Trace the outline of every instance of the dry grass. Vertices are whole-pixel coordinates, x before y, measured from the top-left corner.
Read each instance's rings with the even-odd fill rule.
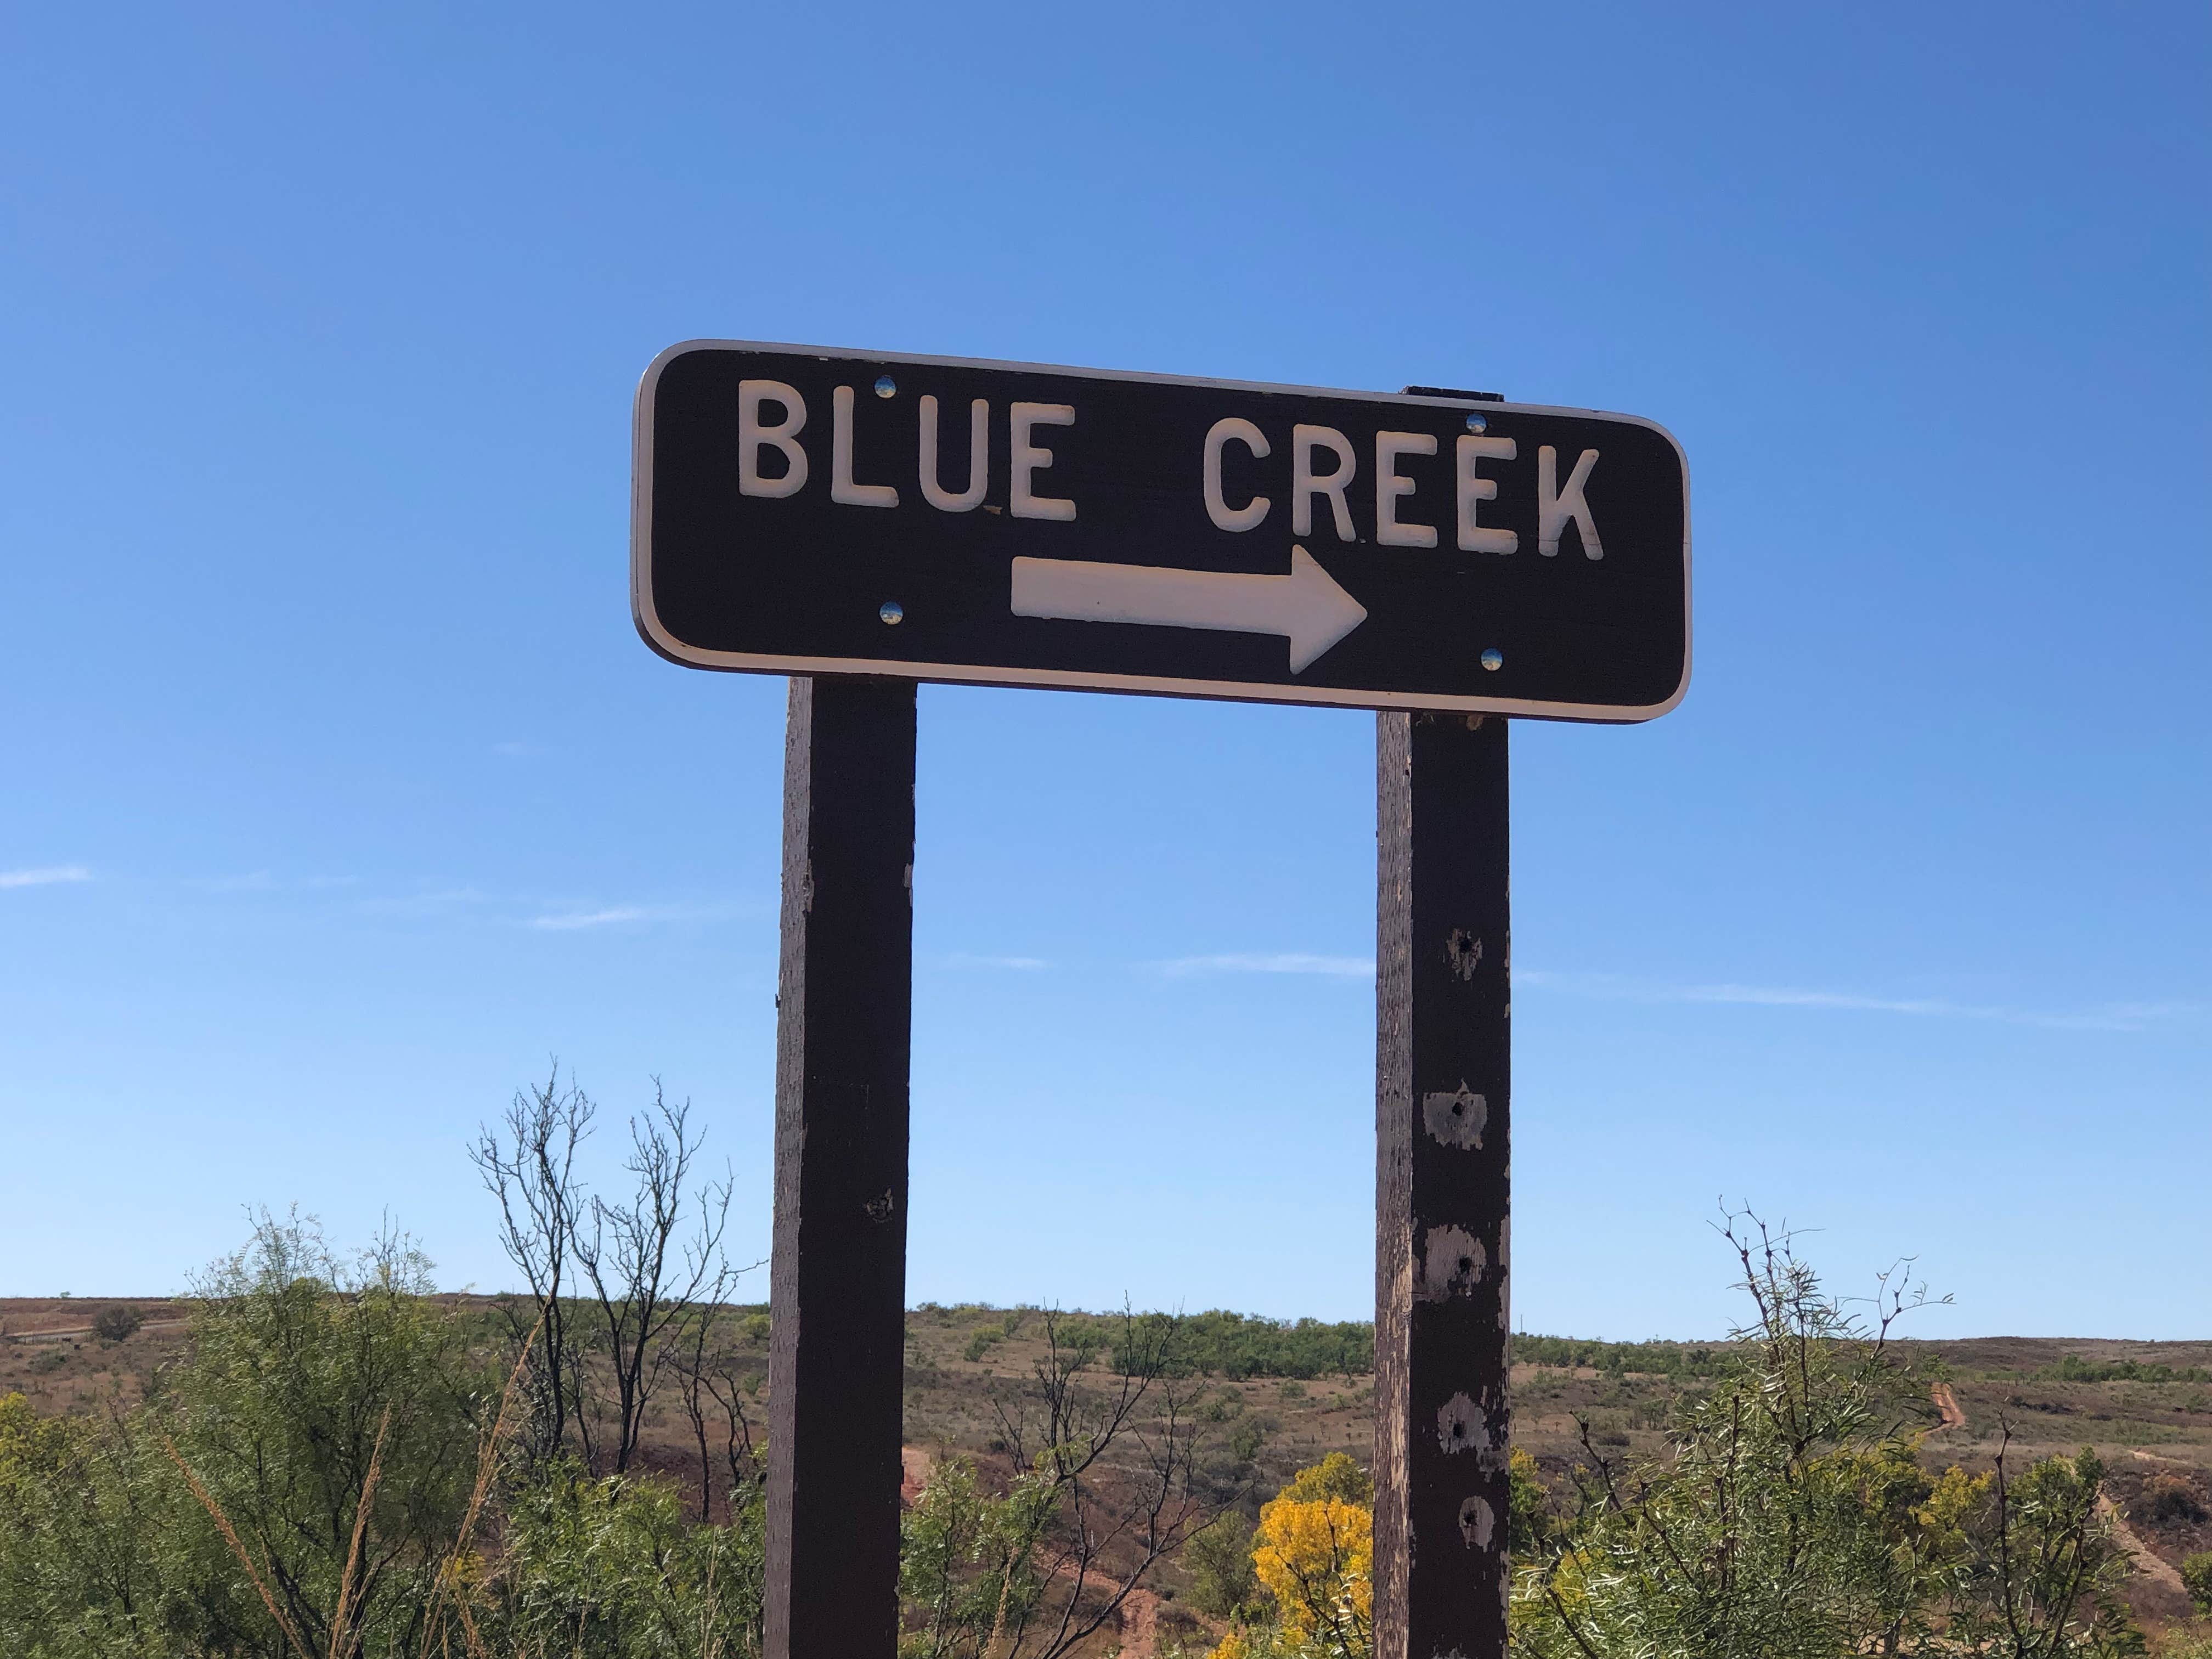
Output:
[[[491,1659],[465,1597],[447,1597],[448,1588],[459,1581],[461,1562],[473,1552],[476,1537],[494,1485],[500,1452],[511,1425],[514,1401],[544,1324],[541,1316],[510,1370],[494,1420],[479,1442],[477,1474],[461,1528],[448,1558],[434,1571],[432,1597],[425,1615],[420,1659],[427,1659],[442,1634],[441,1620],[448,1604],[459,1616],[470,1659]],[[359,1577],[363,1547],[381,1474],[383,1452],[391,1422],[391,1407],[385,1406],[356,1506],[347,1557],[329,1624],[331,1634],[326,1659],[346,1659],[353,1650],[349,1638],[367,1589]],[[222,1506],[201,1481],[172,1438],[164,1436],[162,1444],[191,1492],[213,1521],[298,1659],[313,1659],[295,1624],[286,1615]]]
[[[544,1317],[542,1312],[519,1353],[504,1387],[492,1425],[479,1444],[477,1476],[452,1554],[434,1575],[431,1604],[426,1613],[421,1655],[427,1659],[432,1642],[438,1638],[448,1585],[459,1581],[463,1560],[473,1553],[477,1532],[495,1477],[501,1448],[507,1436],[518,1390],[543,1331]],[[483,1644],[465,1598],[456,1597],[452,1603],[462,1624],[466,1649],[472,1659],[486,1659]]]
[[[168,1455],[180,1471],[194,1497],[206,1510],[250,1578],[277,1626],[288,1638],[299,1659],[313,1659],[295,1627],[278,1605],[264,1577],[256,1567],[225,1512],[198,1478],[173,1442],[165,1435],[162,1442]]]

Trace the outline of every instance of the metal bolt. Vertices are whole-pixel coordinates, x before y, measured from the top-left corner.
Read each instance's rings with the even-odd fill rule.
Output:
[[[903,608],[897,601],[885,601],[879,608],[878,615],[882,622],[887,625],[896,625],[902,622],[903,617]]]
[[[1471,413],[1467,416],[1465,423],[1468,430],[1473,433],[1480,434],[1486,431],[1487,423],[1485,416],[1476,413]]]
[[[1504,660],[1503,653],[1494,647],[1483,650],[1480,659],[1482,667],[1487,671],[1497,671],[1502,667]],[[896,620],[888,616],[885,620]]]
[[[873,389],[878,397],[886,398],[894,396],[896,391],[896,382],[889,374],[878,377],[874,383]]]

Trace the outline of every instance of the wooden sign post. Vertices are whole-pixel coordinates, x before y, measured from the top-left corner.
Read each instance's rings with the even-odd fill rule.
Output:
[[[771,1291],[766,1648],[774,1659],[893,1659],[896,1648],[908,1171],[916,693],[914,681],[792,678],[786,746]]]
[[[1689,675],[1687,481],[1679,447],[1650,421],[1431,387],[1373,394],[728,342],[672,347],[651,367],[638,395],[631,593],[640,635],[660,654],[690,666],[789,674],[777,1062],[766,1629],[768,1659],[895,1659],[897,1635],[917,681],[933,680],[1355,707],[1378,710],[1375,1631],[1376,1659],[1504,1659],[1508,1576],[1510,962],[1508,715],[1625,723],[1658,716],[1680,702]]]
[[[1507,721],[1502,716],[1385,714],[1377,716],[1377,1131],[1374,1615],[1376,1659],[1501,1659],[1505,1651],[1508,1486],[1510,938]]]

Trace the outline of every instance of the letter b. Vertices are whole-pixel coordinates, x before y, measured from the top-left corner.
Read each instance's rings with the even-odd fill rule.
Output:
[[[806,420],[805,403],[793,386],[773,380],[742,380],[739,386],[739,484],[742,495],[777,498],[795,495],[805,483],[808,471],[807,457],[796,440]],[[763,477],[759,469],[761,450],[769,445],[779,448],[784,456],[787,469],[781,477]],[[764,402],[780,404],[783,418],[775,425],[763,425],[760,410]]]

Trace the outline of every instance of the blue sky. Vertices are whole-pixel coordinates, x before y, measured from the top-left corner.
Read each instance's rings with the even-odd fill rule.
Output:
[[[1680,710],[1647,727],[1516,726],[1516,1318],[1528,1328],[1621,1337],[1716,1332],[1734,1311],[1709,1220],[1722,1195],[1814,1229],[1813,1255],[1849,1287],[1901,1254],[1958,1300],[1924,1334],[2212,1334],[2212,882],[2204,105],[2212,24],[2179,4],[2131,7],[654,8],[15,8],[0,31],[0,1294],[158,1292],[239,1239],[248,1205],[296,1201],[355,1239],[391,1211],[459,1283],[504,1282],[463,1142],[556,1053],[618,1123],[661,1074],[735,1166],[743,1252],[766,1254],[782,682],[679,672],[637,641],[625,599],[629,398],[646,362],[676,339],[714,335],[1381,389],[1421,381],[1649,415],[1680,437],[1693,476],[1697,676]],[[1372,719],[1357,714],[932,687],[922,691],[911,1296],[1362,1315],[1371,1297]]]

